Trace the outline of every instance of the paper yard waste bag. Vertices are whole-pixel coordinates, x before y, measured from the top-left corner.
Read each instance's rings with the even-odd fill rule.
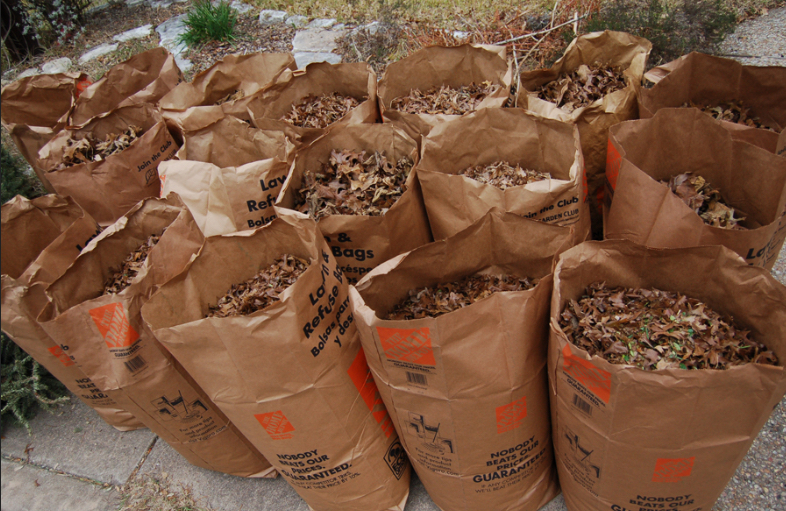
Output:
[[[732,116],[732,126],[746,132],[746,141],[782,155],[786,154],[786,89],[786,67],[767,67],[745,66],[734,60],[694,52],[664,66],[670,71],[666,75],[656,74],[657,84],[650,89],[641,88],[639,98],[640,118],[650,118],[660,109],[695,104],[698,108],[717,107],[721,115],[725,111]],[[763,128],[757,128],[755,124],[762,124]],[[738,118],[740,114],[745,114],[742,120]],[[743,121],[751,119],[747,125]],[[734,112],[739,106],[740,112]]]
[[[163,117],[170,123],[181,124],[183,116],[193,114],[194,110],[201,111],[216,111],[248,121],[247,105],[253,94],[276,80],[287,69],[294,71],[296,67],[294,57],[289,53],[255,53],[247,55],[229,55],[209,68],[199,73],[189,82],[183,82],[169,92],[160,100],[159,105]]]
[[[726,123],[719,123],[697,109],[661,109],[651,119],[627,122],[611,128],[609,140],[609,159],[606,172],[608,197],[611,201],[606,215],[605,232],[607,239],[625,238],[650,247],[671,248],[719,244],[729,247],[751,264],[769,269],[773,268],[786,236],[786,159],[736,138],[738,130],[725,130]],[[719,190],[722,201],[733,208],[735,218],[746,218],[739,224],[745,229],[729,229],[708,224],[665,184],[673,177],[687,172],[704,179],[711,187]],[[705,196],[704,201],[710,204],[715,200]]]
[[[37,162],[39,150],[67,124],[68,116],[72,109],[77,98],[92,82],[85,73],[63,73],[38,75],[17,80],[2,88],[1,99],[0,119],[24,158],[31,166],[39,179],[50,192],[55,191]]]
[[[69,126],[82,126],[93,118],[122,107],[141,104],[156,106],[159,100],[178,84],[183,81],[183,76],[172,55],[164,47],[157,47],[138,54],[114,66],[80,96],[75,105],[69,119]]]
[[[305,69],[292,72],[286,70],[280,77],[278,82],[252,95],[248,103],[248,113],[255,127],[267,130],[279,130],[284,132],[290,140],[299,147],[303,147],[336,126],[360,123],[374,123],[378,120],[377,99],[377,78],[371,67],[365,63],[354,63],[332,64],[323,62],[308,64]],[[313,101],[330,94],[338,94],[346,106],[347,112],[340,116],[336,113],[333,117],[339,117],[329,124],[324,125],[333,118],[325,115],[325,108],[313,108],[314,118],[306,116],[299,106],[306,101]],[[350,108],[349,98],[354,99],[359,105]],[[327,101],[331,107],[336,107],[337,98]],[[289,116],[295,124],[282,119]],[[294,112],[298,112],[298,116],[294,118]]]
[[[558,121],[536,118],[520,110],[508,109],[484,109],[451,122],[437,125],[423,141],[422,157],[417,167],[417,175],[420,182],[432,232],[436,240],[452,236],[468,227],[494,207],[531,219],[559,225],[575,227],[576,243],[584,241],[590,235],[590,222],[584,176],[584,167],[577,127]],[[517,165],[528,172],[547,173],[550,177],[523,185],[503,188],[494,184],[479,181],[461,174],[467,169],[491,165],[498,162],[505,162],[513,167]],[[484,179],[493,173],[481,174]]]
[[[221,111],[192,109],[184,115],[179,126],[183,143],[177,154],[178,159],[211,163],[222,167],[237,166],[252,162],[276,157],[282,161],[290,157],[294,147],[287,139],[282,131],[260,130],[237,118],[225,115]]]
[[[475,107],[473,111],[493,107],[502,107],[509,97],[511,81],[511,66],[507,63],[505,46],[479,46],[467,44],[456,47],[446,47],[434,46],[422,49],[407,57],[388,65],[379,83],[379,104],[383,122],[393,122],[406,131],[409,136],[420,143],[420,136],[426,136],[435,125],[459,118],[459,114],[435,113],[408,113],[394,109],[391,104],[396,98],[407,97],[414,89],[424,93],[433,88],[446,87],[456,89],[473,84],[480,86],[485,82],[496,87],[494,91],[484,97]]]
[[[555,456],[566,506],[573,511],[677,509],[687,511],[710,510],[786,390],[786,290],[764,269],[749,266],[723,246],[710,246],[681,249],[647,249],[622,240],[584,243],[563,254],[555,268],[549,351],[549,370]],[[580,299],[589,283],[605,282],[608,287],[624,286],[678,292],[699,300],[720,314],[732,316],[738,327],[750,330],[753,339],[775,352],[780,362],[778,366],[751,363],[723,369],[674,369],[644,370],[632,365],[613,364],[570,343],[558,322],[569,301]]]
[[[45,170],[47,177],[59,194],[70,196],[103,226],[109,225],[122,216],[141,200],[148,197],[158,197],[160,190],[157,169],[159,163],[174,156],[178,148],[157,111],[151,105],[141,104],[119,109],[92,120],[81,128],[63,130],[39,151],[40,166]],[[82,140],[92,136],[97,142],[119,139],[132,126],[140,127],[142,132],[123,150],[97,160],[74,164],[63,168],[65,158],[75,154],[74,147],[69,145],[69,139]]]
[[[405,183],[406,189],[389,209],[381,215],[357,214],[327,214],[319,217],[317,223],[340,267],[350,283],[354,283],[379,264],[399,254],[430,242],[432,238],[418,180],[414,171],[410,171]],[[392,164],[407,157],[415,166],[418,160],[416,143],[401,130],[391,125],[378,124],[370,125],[340,126],[297,153],[290,172],[276,204],[282,208],[294,209],[298,207],[308,209],[307,197],[300,192],[306,184],[306,172],[315,175],[328,165],[335,154],[350,152],[363,153],[367,159],[379,152]],[[353,183],[350,190],[343,190],[342,195],[350,204],[355,197],[348,196],[364,186]],[[376,192],[383,198],[384,191],[381,186]],[[368,204],[360,206],[361,212]]]
[[[181,271],[200,247],[203,239],[190,214],[175,194],[166,199],[147,199],[139,204],[117,222],[105,230],[82,253],[68,270],[45,290],[53,302],[38,316],[43,327],[91,379],[97,387],[127,409],[191,463],[199,467],[245,477],[272,477],[276,472],[259,452],[254,449],[183,369],[171,357],[141,322],[140,308],[159,286]],[[124,265],[123,261],[133,252],[144,259],[141,265]],[[138,250],[141,244],[154,245],[144,258]],[[104,293],[107,282],[118,282],[118,272],[126,276]],[[157,243],[151,242],[151,235],[161,236]]]
[[[518,92],[517,106],[547,118],[576,123],[579,129],[586,170],[593,222],[593,232],[598,236],[601,231],[601,215],[608,132],[609,127],[624,121],[638,118],[637,97],[649,52],[652,46],[649,41],[623,32],[603,31],[579,36],[570,43],[564,54],[551,68],[520,73],[521,88]],[[539,87],[557,79],[562,75],[576,71],[582,65],[590,66],[597,65],[623,68],[626,87],[606,95],[587,106],[578,108],[571,112],[551,102],[538,98],[536,92]]]
[[[208,238],[199,254],[183,273],[161,288],[143,308],[143,318],[158,337],[254,445],[258,447],[314,511],[350,511],[403,510],[409,492],[410,468],[367,366],[347,296],[348,285],[328,247],[312,220],[283,214],[262,229]],[[209,309],[230,288],[265,270],[285,253],[305,260],[309,267],[280,295],[280,300],[246,316],[206,317]]]
[[[365,354],[381,395],[414,468],[434,502],[443,510],[538,510],[559,493],[552,455],[546,369],[547,325],[554,256],[572,244],[572,229],[528,220],[495,209],[456,236],[421,247],[382,264],[349,291]],[[412,320],[387,320],[387,314],[414,290],[450,283],[477,274],[494,275],[507,274],[518,278],[539,279],[534,288],[525,291],[499,292],[445,315]]]
[[[124,432],[144,427],[142,423],[97,387],[90,379],[60,347],[37,323],[36,318],[47,302],[43,288],[63,273],[89,241],[99,233],[100,229],[94,220],[69,198],[49,195],[31,200],[18,196],[2,206],[2,238],[0,262],[2,276],[1,307],[2,331],[91,408],[107,423]]]
[[[172,192],[177,193],[190,210],[198,226],[205,236],[211,236],[255,228],[270,223],[276,216],[273,206],[288,175],[290,163],[275,158],[257,161],[235,167],[231,166],[222,168],[212,164],[193,161],[174,161],[164,162],[159,168],[163,182],[162,197]]]

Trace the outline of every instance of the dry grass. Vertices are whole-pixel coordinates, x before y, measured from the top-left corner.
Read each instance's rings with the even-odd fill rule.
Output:
[[[120,491],[122,498],[120,511],[213,511],[210,507],[201,504],[192,494],[190,488],[180,485],[179,489],[173,488],[168,481],[167,474],[163,473],[160,477],[154,477],[149,474],[145,474],[122,487]]]

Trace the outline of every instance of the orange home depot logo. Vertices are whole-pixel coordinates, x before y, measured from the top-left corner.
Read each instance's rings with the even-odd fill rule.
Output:
[[[411,329],[399,329],[393,328],[377,327],[377,331],[380,338],[381,345],[388,359],[435,367],[436,363],[434,358],[430,336],[429,328]]]
[[[55,346],[48,348],[48,351],[62,363],[66,368],[75,364],[66,353],[65,353],[60,346]]]
[[[610,398],[611,384],[611,373],[598,368],[590,362],[572,354],[570,348],[567,344],[563,349],[564,364],[563,369],[564,372],[578,381],[593,393],[606,403],[608,403]]]
[[[512,430],[520,426],[527,414],[526,403],[526,396],[525,396],[511,403],[496,408],[497,430],[498,434]]]
[[[385,407],[367,363],[362,347],[347,372],[361,396],[361,397],[377,422],[381,427],[387,439],[394,431],[394,427],[391,419]]]
[[[89,78],[86,77],[76,83],[75,97],[78,99],[81,94],[94,82]]]
[[[674,459],[657,458],[652,482],[679,482],[682,478],[690,476],[694,465],[695,457]]]
[[[584,166],[582,172],[583,194],[583,202],[586,202],[588,199],[589,192],[587,175],[586,166]]]
[[[90,310],[89,313],[109,348],[118,348],[125,347],[130,345],[139,339],[139,335],[130,324],[121,303],[112,303],[107,305]]]
[[[617,180],[621,165],[621,156],[619,152],[613,144],[610,138],[608,144],[606,166],[606,178],[611,187],[612,191],[616,189]]]
[[[262,414],[255,414],[254,416],[271,437],[272,439],[277,440],[289,439],[293,438],[291,432],[295,430],[294,426],[290,423],[281,410]]]

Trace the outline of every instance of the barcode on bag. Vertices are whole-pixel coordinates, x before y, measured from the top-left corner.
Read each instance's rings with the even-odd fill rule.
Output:
[[[142,356],[140,355],[128,361],[124,362],[125,365],[130,372],[134,372],[142,368],[146,363]]]
[[[410,383],[427,386],[427,379],[425,375],[419,373],[407,372],[406,373],[407,382]]]
[[[580,410],[589,415],[592,415],[592,406],[586,401],[581,398],[578,394],[574,394],[573,400],[573,404]]]

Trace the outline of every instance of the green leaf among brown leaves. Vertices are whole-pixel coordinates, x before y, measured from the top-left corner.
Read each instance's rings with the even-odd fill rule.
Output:
[[[450,283],[410,290],[408,297],[401,301],[386,317],[390,320],[410,320],[428,317],[437,317],[470,305],[498,292],[524,291],[533,288],[537,283],[537,279],[521,278],[510,275],[475,275]]]
[[[571,343],[612,363],[630,365],[646,370],[667,369],[721,369],[753,362],[770,365],[779,365],[776,355],[765,346],[752,339],[749,331],[734,326],[733,318],[722,316],[700,301],[681,294],[654,289],[607,287],[605,283],[592,283],[578,302],[572,299],[562,313],[559,323]]]

